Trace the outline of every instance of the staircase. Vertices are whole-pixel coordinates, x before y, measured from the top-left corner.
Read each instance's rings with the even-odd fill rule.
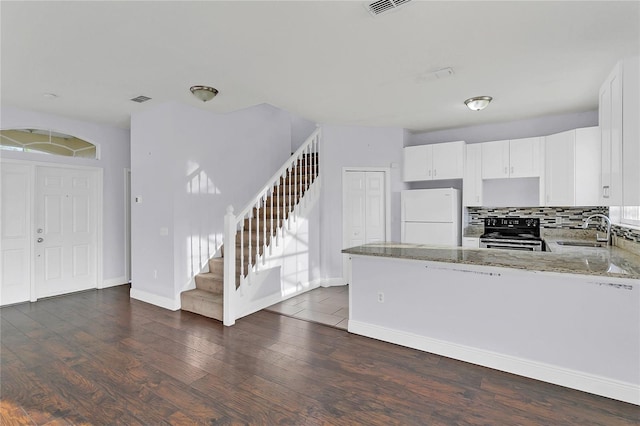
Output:
[[[233,208],[229,206],[225,220],[225,227],[230,226],[235,233],[235,244],[232,250],[227,250],[229,256],[235,257],[235,279],[229,285],[232,291],[238,289],[258,271],[260,264],[264,264],[270,253],[272,246],[280,243],[285,234],[284,228],[291,224],[301,203],[305,201],[305,195],[313,186],[319,175],[318,149],[319,130],[316,130],[307,140],[287,161],[260,192],[237,217],[233,213]],[[195,288],[181,293],[181,309],[225,322],[225,325],[231,325],[235,320],[235,314],[232,321],[225,321],[225,250],[224,245],[221,249],[222,257],[211,258],[208,262],[209,272],[198,273],[195,277]],[[228,295],[226,304],[234,303],[235,298]],[[225,241],[229,239],[225,231]],[[227,225],[227,218],[232,224]],[[235,310],[228,307],[230,312]]]

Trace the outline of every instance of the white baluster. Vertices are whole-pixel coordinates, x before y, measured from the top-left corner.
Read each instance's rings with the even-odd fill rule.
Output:
[[[260,252],[259,254],[260,241],[259,237],[260,235],[260,202],[261,198],[259,198],[255,206],[256,210],[255,212],[256,220],[256,237],[255,248],[256,252],[254,256],[254,260],[255,272],[258,272],[259,262],[259,258]]]
[[[270,222],[269,239],[269,248],[270,246],[269,254],[272,255],[273,253],[273,247],[274,243],[273,239],[274,239],[273,235],[274,227],[274,219],[273,221],[274,216],[273,205],[274,205],[273,200],[275,195],[273,189],[273,187],[270,188],[271,194],[270,198],[271,206]],[[280,208],[279,206],[278,206],[277,207],[278,212]]]
[[[281,233],[280,224],[280,209],[278,209],[277,213],[277,217],[276,238],[276,243],[279,247],[280,241],[280,231]],[[280,205],[280,201],[281,183],[279,180],[276,187],[277,201],[278,205]],[[283,201],[284,199],[284,193],[283,195]]]
[[[266,261],[265,257],[267,252],[266,247],[266,238],[267,222],[266,218],[267,204],[267,200],[266,198],[267,194],[266,191],[263,197],[263,236],[262,247],[263,245],[262,257],[263,265],[265,265]]]
[[[298,178],[299,168],[299,164],[298,159],[295,159],[294,162],[294,183],[293,181],[294,189],[293,187],[294,192],[294,196],[292,201],[293,203],[293,208],[295,213],[294,218],[294,222],[297,222],[297,210],[295,209],[297,205],[297,201],[299,197],[298,188],[298,184],[299,176]]]
[[[244,260],[245,262],[244,255],[244,222],[245,224],[244,217],[243,217],[241,221],[240,230],[240,274],[241,277],[245,277],[244,270]]]
[[[248,212],[249,225],[248,246],[248,250],[247,275],[249,275],[249,272],[252,268],[252,237],[253,231],[252,220],[253,212]]]
[[[305,171],[306,179],[307,179],[305,183],[305,193],[306,195],[308,191],[311,183],[310,172],[310,145],[307,145],[306,149],[305,150],[306,155],[305,156]],[[309,206],[308,205],[308,196],[306,196],[305,199],[305,207]]]
[[[291,170],[290,172],[288,168],[287,170],[287,174],[288,178],[286,182],[287,183],[288,195],[288,202],[287,213],[288,211],[287,220],[287,229],[290,230],[291,224],[292,208],[291,204],[292,196],[292,190],[291,179],[292,181]]]

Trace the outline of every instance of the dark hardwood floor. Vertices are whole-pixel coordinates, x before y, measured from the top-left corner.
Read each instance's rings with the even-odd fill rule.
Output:
[[[343,425],[640,425],[640,407],[353,335],[348,332],[263,311],[240,320],[232,328],[194,314],[168,311],[129,298],[129,286],[79,293],[1,309],[0,425],[85,425],[238,424],[263,425]]]

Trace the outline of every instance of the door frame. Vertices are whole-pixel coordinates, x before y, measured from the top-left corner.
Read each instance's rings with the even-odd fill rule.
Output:
[[[352,172],[380,172],[384,173],[385,191],[385,241],[390,241],[391,235],[391,192],[390,188],[391,178],[391,167],[343,167],[342,172],[342,180],[341,184],[342,188],[342,249],[346,248],[347,240],[347,235],[346,222],[345,218],[347,213],[346,208],[347,192],[346,181],[347,173]],[[348,284],[350,280],[350,263],[348,254],[343,254],[343,278],[344,284]]]
[[[29,265],[30,271],[30,282],[28,283],[30,290],[30,302],[37,302],[35,283],[35,252],[36,248],[34,242],[36,234],[35,229],[36,185],[36,172],[38,168],[59,168],[71,170],[85,170],[93,173],[95,178],[96,216],[96,289],[103,288],[103,208],[104,204],[103,195],[103,168],[99,167],[70,165],[65,163],[0,158],[0,167],[4,164],[18,164],[28,166],[30,170],[30,189],[31,193],[29,199],[31,215],[29,235],[30,239],[29,247],[30,259]]]
[[[125,280],[129,283],[131,283],[131,168],[125,168],[124,171],[125,212],[125,239],[124,243],[125,261]]]

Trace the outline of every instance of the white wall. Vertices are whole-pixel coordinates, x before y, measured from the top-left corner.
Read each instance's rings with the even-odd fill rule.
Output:
[[[291,131],[291,151],[292,153],[296,151],[316,129],[316,123],[308,120],[304,118],[293,113],[289,113],[290,115]]]
[[[380,167],[391,168],[391,241],[400,241],[400,193],[405,187],[402,181],[403,128],[374,128],[322,125],[320,171],[322,176],[321,215],[320,219],[321,229],[321,268],[325,279],[337,279],[342,280],[343,270],[341,249],[343,249],[342,222],[342,171],[344,167]]]
[[[598,126],[598,110],[585,112],[540,117],[502,123],[495,123],[420,133],[413,133],[407,132],[405,139],[405,146],[409,146],[463,140],[468,143],[476,143],[490,141],[541,136],[545,136],[556,133],[577,128]]]
[[[47,154],[2,151],[0,155],[5,158],[81,166],[99,167],[103,169],[103,283],[98,284],[112,285],[125,283],[125,191],[124,170],[130,166],[130,139],[128,130],[96,123],[75,120],[55,115],[3,106],[0,112],[0,124],[2,129],[17,128],[38,128],[47,129],[75,136],[99,146],[100,158],[96,160],[47,155]]]
[[[261,105],[228,114],[217,114],[173,101],[133,115],[131,124],[132,197],[142,197],[142,203],[132,204],[132,296],[173,309],[179,308],[179,293],[191,285],[193,277],[219,249],[222,242],[225,208],[231,204],[239,212],[289,156],[291,147],[291,128],[288,113],[268,105]]]

